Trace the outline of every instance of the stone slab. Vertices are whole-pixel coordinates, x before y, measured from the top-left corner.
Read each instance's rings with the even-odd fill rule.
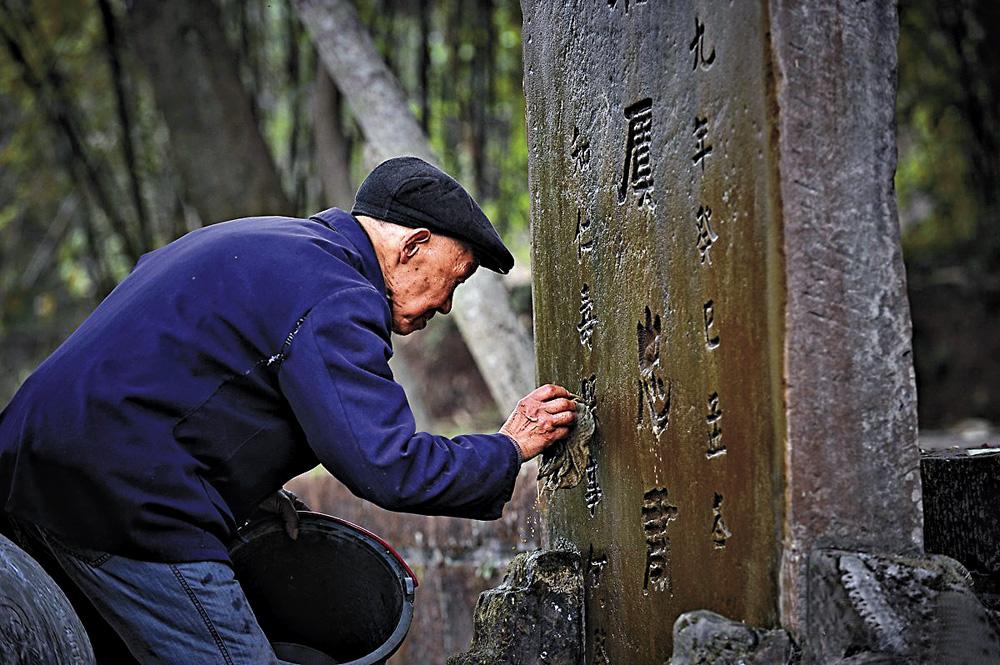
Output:
[[[543,504],[546,546],[578,548],[587,570],[587,663],[663,662],[671,652],[673,621],[683,612],[703,608],[756,626],[802,625],[807,554],[816,545],[916,552],[920,545],[920,490],[909,324],[892,189],[895,9],[891,3],[686,1],[580,0],[557,3],[522,0],[532,216],[535,331],[539,380],[565,384],[590,402],[599,423],[582,487],[558,492]]]
[[[736,662],[745,665],[792,665],[797,662],[797,651],[787,633],[781,629],[761,630],[708,611],[701,610],[681,615],[674,624],[674,653],[668,665],[731,665]]]

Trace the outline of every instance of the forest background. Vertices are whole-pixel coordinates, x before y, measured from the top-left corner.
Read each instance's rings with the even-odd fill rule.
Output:
[[[387,146],[378,147],[323,64],[302,3],[291,0],[172,0],[168,3],[110,0],[0,0],[0,405],[128,272],[140,255],[200,226],[245,215],[278,214],[304,216],[331,206],[349,207],[357,184]],[[901,0],[897,111],[899,158],[896,186],[913,321],[920,422],[926,438],[994,438],[1000,414],[1000,144],[1000,5],[990,0]],[[400,83],[409,110],[442,166],[472,190],[518,259],[519,268],[504,281],[525,335],[531,335],[529,205],[519,3],[514,0],[357,0],[354,5],[383,62]],[[467,526],[421,526],[365,511],[324,479],[298,483],[322,508],[399,531],[421,571],[462,562],[456,593],[467,599],[451,610],[439,606],[434,618],[457,626],[424,654],[461,651],[468,638],[476,590],[492,582],[511,552],[537,543],[532,520],[508,515],[498,537]],[[499,400],[448,316],[420,335],[396,342],[406,363],[397,368],[423,425],[442,434],[495,429],[512,405]],[[489,555],[468,555],[488,542]],[[426,529],[450,533],[436,540]]]

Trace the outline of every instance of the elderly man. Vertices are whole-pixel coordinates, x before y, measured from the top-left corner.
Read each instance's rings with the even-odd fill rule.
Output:
[[[514,260],[471,196],[449,176],[416,157],[388,160],[373,171],[359,189],[352,215],[334,208],[307,219],[266,217],[237,220],[200,229],[142,258],[133,271],[29,378],[0,417],[0,498],[19,541],[51,554],[142,663],[274,663],[274,656],[233,575],[225,545],[254,508],[292,477],[320,463],[359,496],[392,510],[495,520],[511,496],[520,464],[567,434],[575,416],[569,393],[559,386],[543,386],[522,399],[499,432],[446,438],[417,431],[402,388],[394,382],[387,362],[392,354],[389,330],[404,336],[422,328],[436,314],[450,312],[454,290],[481,266],[505,274]]]

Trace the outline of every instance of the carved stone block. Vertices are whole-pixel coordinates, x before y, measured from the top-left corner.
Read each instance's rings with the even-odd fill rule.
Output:
[[[948,663],[988,664],[1000,662],[1000,639],[994,619],[972,592],[967,571],[957,562],[943,555],[924,558],[892,556],[837,550],[815,550],[810,558],[806,638],[803,647],[806,663],[831,663],[865,654],[890,658],[892,662],[933,665]]]
[[[597,424],[584,484],[543,500],[543,547],[563,542],[606,557],[600,589],[587,587],[587,663],[662,663],[672,651],[672,622],[690,608],[707,608],[756,626],[784,625],[796,636],[804,619],[807,555],[816,545],[913,553],[921,547],[920,485],[909,322],[892,182],[895,165],[894,77],[897,24],[895,3],[846,0],[746,1],[522,0],[532,230],[533,304],[539,381],[574,386],[592,376]]]
[[[511,562],[504,582],[498,587],[482,593],[476,609],[474,636],[470,650],[447,660],[449,665],[577,665],[583,662],[583,575],[581,559],[576,553],[559,551],[538,551],[519,555]]]
[[[780,629],[768,630],[754,628],[709,611],[702,610],[682,614],[676,621],[673,628],[674,642],[674,653],[668,665],[731,665],[738,662],[747,665],[789,665],[796,661],[797,653],[794,644],[786,632]]]

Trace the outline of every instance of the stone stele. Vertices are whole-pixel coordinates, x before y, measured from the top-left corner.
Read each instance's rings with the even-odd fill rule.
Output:
[[[523,0],[524,34],[538,379],[567,386],[593,406],[598,425],[582,485],[543,498],[546,547],[570,547],[582,553],[586,582],[587,663],[663,663],[671,654],[672,624],[682,612],[704,609],[763,628],[784,625],[796,636],[804,625],[806,561],[815,546],[909,553],[921,549],[920,485],[909,321],[893,191],[896,12],[894,3],[835,0],[759,1]]]

